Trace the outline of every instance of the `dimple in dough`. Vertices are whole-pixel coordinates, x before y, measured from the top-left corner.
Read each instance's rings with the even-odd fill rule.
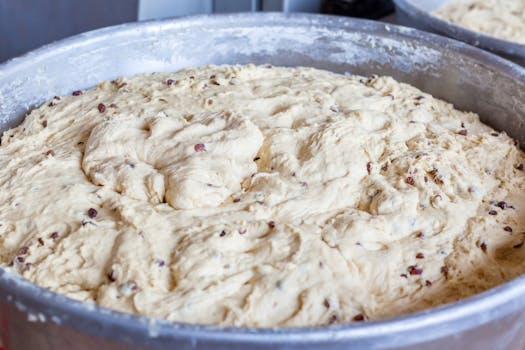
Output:
[[[437,16],[468,29],[525,45],[525,0],[452,0],[447,2],[435,12]]]
[[[0,149],[0,260],[34,283],[76,299],[123,311],[184,322],[259,327],[324,325],[391,317],[462,299],[509,280],[525,272],[524,223],[524,156],[511,138],[481,123],[476,114],[458,111],[453,106],[389,77],[345,76],[311,68],[286,68],[248,65],[189,68],[175,73],[147,74],[103,83],[83,93],[52,99],[30,113],[20,127],[4,132]]]

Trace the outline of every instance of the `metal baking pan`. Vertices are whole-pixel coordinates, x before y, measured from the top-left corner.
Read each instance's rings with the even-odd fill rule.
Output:
[[[440,34],[459,40],[492,52],[525,66],[525,46],[517,43],[501,39],[482,33],[470,30],[447,21],[433,15],[433,12],[451,0],[394,0],[396,8],[396,15],[397,23]]]
[[[521,142],[525,142],[525,69],[486,52],[453,40],[407,28],[369,21],[320,15],[241,14],[237,15],[209,16],[121,25],[87,33],[47,46],[0,66],[0,130],[20,123],[27,110],[53,96],[92,86],[103,80],[143,72],[176,70],[190,65],[252,63],[291,66],[310,66],[343,73],[390,75],[455,104],[457,108],[478,112],[484,121],[499,130],[504,130]],[[174,323],[121,313],[75,301],[31,284],[15,273],[0,268],[0,328],[7,350],[66,350],[183,349],[418,349],[524,349],[525,343],[525,275],[481,294],[452,304],[392,319],[326,327],[265,329],[231,328]]]

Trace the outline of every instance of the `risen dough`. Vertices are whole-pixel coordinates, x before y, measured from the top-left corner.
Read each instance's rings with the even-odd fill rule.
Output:
[[[52,100],[30,113],[21,126],[3,133],[0,156],[0,259],[35,283],[77,299],[119,310],[187,322],[247,326],[302,326],[385,318],[461,299],[516,277],[525,271],[524,224],[524,157],[511,138],[480,123],[476,114],[457,111],[453,106],[390,78],[344,76],[314,69],[243,66],[212,66],[171,73],[142,75],[103,83],[88,91]]]
[[[436,15],[466,28],[525,45],[525,0],[452,0],[436,11]]]

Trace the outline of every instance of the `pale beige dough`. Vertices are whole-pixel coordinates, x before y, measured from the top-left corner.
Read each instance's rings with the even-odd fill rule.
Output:
[[[437,16],[463,27],[499,38],[525,45],[525,0],[450,0],[435,12]]]
[[[525,272],[525,197],[524,155],[505,133],[498,133],[480,122],[476,114],[457,111],[453,106],[391,78],[346,76],[309,68],[285,68],[248,65],[193,68],[174,73],[146,74],[105,83],[77,95],[53,99],[31,112],[20,126],[3,134],[0,149],[0,259],[34,283],[76,299],[123,311],[186,322],[259,327],[320,325],[390,317],[465,298],[509,280]]]

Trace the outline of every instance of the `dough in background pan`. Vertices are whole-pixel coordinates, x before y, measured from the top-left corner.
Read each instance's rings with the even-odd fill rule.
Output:
[[[437,16],[468,29],[487,34],[499,38],[525,45],[525,0],[451,0],[435,12]]]

